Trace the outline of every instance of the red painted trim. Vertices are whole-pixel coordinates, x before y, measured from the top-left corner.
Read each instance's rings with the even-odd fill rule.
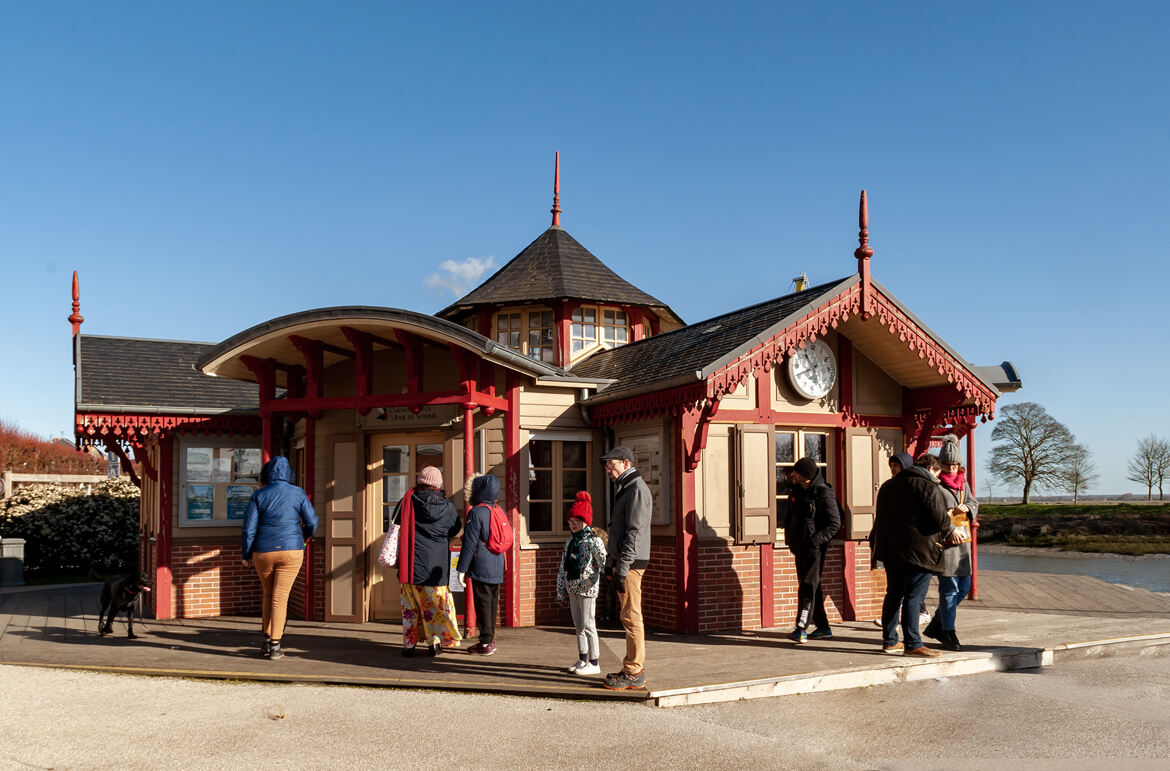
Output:
[[[719,409],[719,401],[711,400],[705,403],[701,411],[696,419],[693,436],[688,437],[691,433],[690,429],[684,432],[685,470],[689,472],[697,468],[702,450],[704,450],[707,442],[711,419]],[[689,446],[686,442],[690,438]]]
[[[260,407],[260,415],[271,415],[297,413],[307,413],[312,410],[355,409],[368,411],[380,407],[402,407],[419,408],[430,405],[447,404],[463,405],[469,400],[464,390],[439,392],[407,394],[376,394],[363,397],[350,396],[340,397],[328,397],[316,400],[306,399],[287,399],[275,400]],[[505,399],[474,391],[471,398],[477,406],[492,407],[497,410],[507,410],[507,403]]]
[[[774,612],[775,608],[774,581],[774,559],[773,544],[760,544],[760,574],[761,626],[766,629],[775,626]]]
[[[219,416],[171,416],[148,414],[132,414],[76,413],[75,418],[75,437],[80,440],[92,440],[111,436],[137,446],[153,435],[173,432],[186,433],[241,435],[257,435],[260,430],[260,420],[254,416],[223,415]]]
[[[487,338],[492,339],[492,320],[495,312],[490,308],[482,308],[477,313],[477,329],[478,333]]]
[[[271,460],[274,454],[273,427],[272,415],[266,414],[261,417],[262,426],[261,437],[262,461],[266,463]]]
[[[696,492],[695,471],[687,469],[686,441],[688,436],[693,436],[698,427],[699,415],[698,410],[688,410],[680,415],[676,429],[675,478],[680,495],[675,517],[677,558],[676,577],[677,604],[676,627],[680,633],[698,633],[698,560],[696,530]]]
[[[843,543],[844,557],[843,576],[845,591],[845,606],[840,610],[844,621],[857,621],[856,553],[856,542],[848,540]]]
[[[150,453],[139,443],[134,443],[132,446],[135,460],[141,464],[146,475],[150,480],[158,482],[158,470],[155,468],[150,459]]]
[[[423,369],[422,340],[419,336],[405,330],[394,329],[395,336],[403,346],[406,360],[406,374],[407,394],[418,394],[422,392]]]
[[[791,425],[839,428],[859,426],[885,428],[903,428],[903,419],[898,416],[863,415],[848,417],[840,413],[809,413],[766,411],[762,414],[758,411],[748,410],[721,409],[718,414],[719,422],[771,423],[778,425]]]
[[[558,366],[566,368],[570,361],[571,328],[572,314],[576,304],[565,301],[557,304],[554,310],[554,314],[557,338],[556,343],[558,354]]]
[[[513,545],[507,559],[505,575],[506,621],[508,626],[519,626],[521,617],[519,604],[520,508],[521,471],[519,407],[521,384],[518,376],[510,371],[507,375],[506,396],[508,409],[505,415],[504,447],[505,463],[505,503],[513,528]]]
[[[303,488],[310,502],[314,503],[315,488],[315,420],[311,417],[306,419],[305,432],[305,450]],[[306,566],[305,575],[305,597],[304,604],[305,620],[314,620],[314,599],[316,578],[315,571],[313,540],[306,541],[304,558]]]
[[[174,437],[166,436],[160,439],[159,521],[156,545],[157,559],[154,593],[155,615],[157,619],[173,619],[172,598],[172,520],[174,465]]]
[[[664,391],[660,391],[597,405],[592,408],[594,426],[601,426],[629,421],[637,421],[664,415],[676,415],[687,409],[692,409],[704,401],[704,385],[701,381],[694,384]]]

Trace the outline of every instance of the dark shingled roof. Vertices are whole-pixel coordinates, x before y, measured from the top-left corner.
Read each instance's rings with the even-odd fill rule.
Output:
[[[599,352],[573,368],[571,373],[580,377],[610,378],[616,381],[591,398],[591,402],[608,401],[623,394],[631,396],[652,386],[676,379],[700,380],[694,373],[702,372],[704,377],[782,329],[794,314],[837,294],[850,282],[856,280],[854,276],[790,294],[613,349]]]
[[[447,319],[475,305],[520,303],[564,299],[572,299],[650,307],[662,310],[682,323],[681,319],[665,304],[621,278],[560,227],[550,227],[515,257],[470,293],[436,315]]]
[[[214,346],[207,343],[81,335],[76,401],[78,410],[109,408],[149,410],[184,414],[236,410],[255,410],[258,406],[258,385],[208,376],[193,368],[196,360]]]

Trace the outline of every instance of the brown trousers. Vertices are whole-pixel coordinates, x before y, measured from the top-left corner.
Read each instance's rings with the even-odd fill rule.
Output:
[[[252,561],[261,582],[263,592],[262,607],[263,632],[274,640],[281,639],[285,627],[287,615],[287,604],[291,589],[300,571],[304,556],[303,550],[295,549],[252,554]]]
[[[645,646],[644,624],[641,607],[642,599],[642,581],[645,569],[630,569],[625,580],[625,591],[617,594],[620,605],[619,617],[626,633],[626,653],[623,663],[623,671],[629,674],[638,674],[644,670]]]

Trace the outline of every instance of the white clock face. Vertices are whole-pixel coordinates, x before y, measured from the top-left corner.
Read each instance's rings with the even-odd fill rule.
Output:
[[[790,381],[795,390],[801,395],[810,399],[822,398],[830,392],[835,382],[837,374],[837,366],[832,349],[823,340],[814,340],[788,358],[787,368]]]

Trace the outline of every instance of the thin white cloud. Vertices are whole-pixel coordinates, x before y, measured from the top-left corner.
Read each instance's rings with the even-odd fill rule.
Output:
[[[425,281],[426,285],[439,294],[449,292],[456,298],[461,297],[473,288],[485,274],[495,266],[494,255],[482,258],[471,257],[462,261],[446,260],[440,264],[440,272],[429,275]]]

